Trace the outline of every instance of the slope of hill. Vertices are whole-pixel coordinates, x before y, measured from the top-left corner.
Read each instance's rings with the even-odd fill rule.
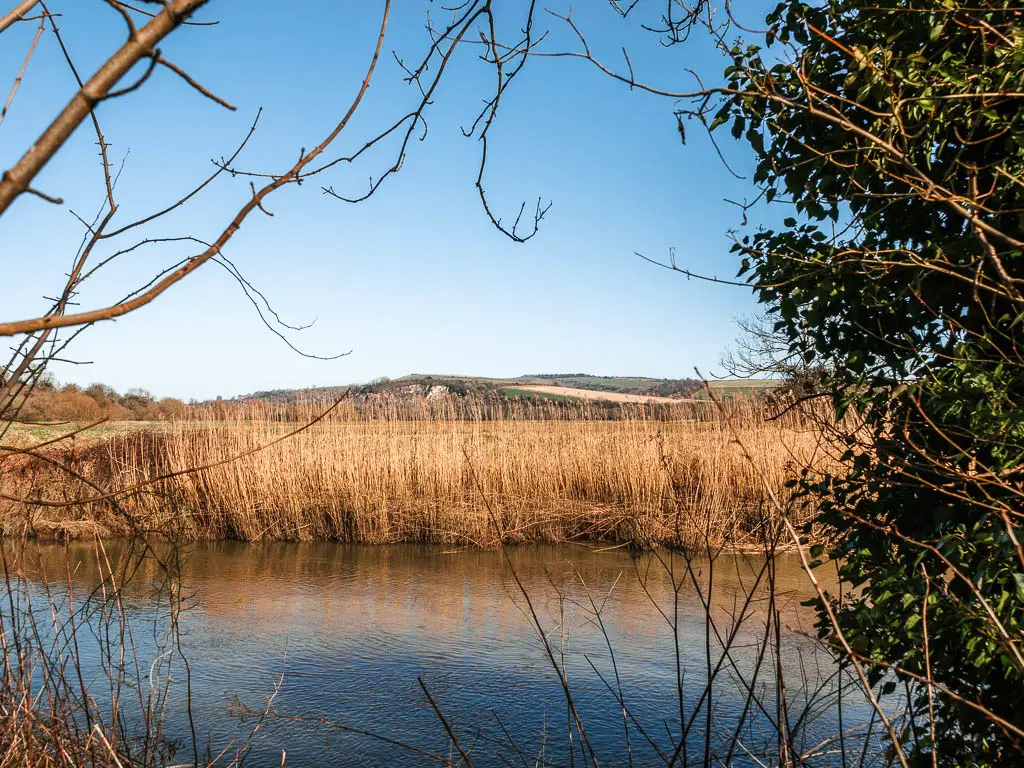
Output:
[[[493,378],[455,374],[412,374],[396,379],[382,378],[366,384],[300,389],[284,389],[256,392],[236,398],[246,400],[261,400],[284,403],[293,402],[301,396],[339,397],[347,390],[359,396],[388,394],[399,398],[422,396],[439,393],[450,393],[457,396],[499,394],[508,397],[538,397],[552,399],[593,399],[619,402],[666,401],[670,399],[707,397],[703,383],[696,379],[668,379],[645,377],[623,377],[601,376],[581,373],[527,375],[511,378]],[[767,379],[711,381],[710,386],[715,393],[725,397],[755,395],[776,388],[781,382]]]
[[[637,395],[667,396],[676,395],[688,395],[703,386],[699,380],[687,378],[679,379],[671,379],[644,377],[624,377],[600,376],[583,373],[546,373],[520,376],[512,378],[491,378],[457,375],[411,374],[395,381],[429,381],[450,380],[496,388],[529,385],[552,387],[559,387]]]
[[[669,404],[693,399],[687,398],[629,393],[571,387],[526,384],[515,387],[503,387],[498,391],[509,397],[536,397],[561,399],[606,401],[612,403],[658,403]]]

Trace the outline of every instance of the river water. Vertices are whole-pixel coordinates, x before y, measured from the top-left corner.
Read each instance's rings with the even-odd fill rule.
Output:
[[[176,762],[193,759],[193,732],[199,750],[236,758],[244,746],[247,765],[285,765],[393,766],[432,765],[461,761],[446,726],[474,766],[623,765],[703,764],[732,755],[732,765],[758,765],[752,754],[778,753],[775,721],[784,716],[794,726],[796,752],[811,752],[810,765],[838,765],[842,750],[859,750],[865,731],[853,731],[845,743],[822,741],[869,721],[870,710],[856,690],[845,695],[841,722],[835,702],[839,679],[829,656],[801,632],[813,631],[813,613],[800,605],[812,592],[795,555],[775,559],[775,598],[782,608],[777,649],[762,654],[767,591],[754,586],[761,559],[734,555],[695,560],[689,573],[681,556],[670,560],[584,546],[528,546],[508,550],[511,567],[500,552],[413,546],[359,546],[331,543],[189,544],[173,589],[186,607],[180,618],[180,643],[190,674],[176,653],[160,656],[167,634],[166,594],[152,588],[158,568],[142,566],[124,595],[144,691],[168,672],[173,679],[165,710],[165,731],[177,745]],[[124,559],[117,545],[42,547],[36,556],[52,581],[70,578],[79,603],[100,584],[98,561]],[[93,646],[99,646],[96,632],[79,632],[91,691],[102,701],[106,684]],[[555,665],[562,668],[581,724],[574,723]],[[681,722],[690,722],[685,751],[679,749]],[[714,680],[708,728],[708,658]],[[748,593],[747,620],[732,632]],[[545,633],[554,665],[533,621],[534,613]],[[785,697],[778,696],[776,671],[785,677]],[[711,629],[701,600],[710,592]],[[101,620],[97,608],[88,620],[93,629]],[[731,632],[734,638],[728,656],[721,651]]]

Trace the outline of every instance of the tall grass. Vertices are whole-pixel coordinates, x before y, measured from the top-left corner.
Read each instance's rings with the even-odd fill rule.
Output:
[[[622,727],[628,764],[649,747],[669,764],[743,764],[806,765],[865,765],[879,755],[873,723],[850,718],[865,710],[855,680],[825,662],[822,675],[788,679],[782,654],[795,655],[782,615],[793,595],[778,581],[774,553],[786,534],[770,509],[800,514],[785,501],[785,482],[804,466],[819,470],[826,461],[816,431],[796,418],[767,420],[757,402],[730,403],[723,411],[682,407],[675,412],[634,409],[615,412],[523,404],[497,411],[474,410],[479,404],[442,402],[345,404],[298,434],[282,439],[325,408],[312,402],[283,411],[236,411],[231,422],[216,417],[104,433],[71,450],[64,441],[6,457],[0,464],[0,518],[7,533],[130,533],[124,547],[48,548],[21,538],[4,541],[0,551],[7,595],[0,594],[0,642],[8,661],[0,676],[0,765],[241,766],[260,724],[280,719],[395,742],[391,730],[378,738],[375,722],[348,724],[324,719],[317,701],[305,703],[314,713],[278,711],[273,703],[283,676],[262,707],[238,707],[253,718],[249,737],[237,744],[204,746],[192,718],[190,673],[177,627],[184,596],[189,594],[180,536],[255,539],[337,538],[381,542],[415,539],[490,546],[507,542],[595,537],[618,541],[684,544],[678,548],[654,547],[635,573],[638,588],[670,629],[678,699],[651,724],[638,720],[629,688],[621,682],[600,596],[593,596],[580,577],[588,626],[604,640],[609,655],[592,666],[611,696],[608,712],[577,706],[579,687],[567,677],[564,608],[571,596],[557,593],[557,619],[547,620],[516,571],[515,557],[502,549],[524,618],[533,627],[566,703],[565,730],[549,736],[584,765],[599,765],[588,735]],[[480,731],[444,720],[444,698],[429,699],[456,753]],[[482,744],[504,765],[525,754],[506,732],[506,738]],[[722,543],[764,545],[763,557],[720,559]],[[704,616],[703,638],[685,647],[684,627],[693,615]],[[179,743],[168,738],[163,724],[176,718],[191,734]],[[153,664],[133,643],[144,631],[156,639]],[[814,719],[834,710],[837,733],[819,732]],[[171,690],[172,679],[185,688],[183,715]],[[721,588],[729,569],[736,568],[736,588]],[[155,531],[167,534],[168,542],[131,535]],[[765,484],[784,504],[767,504]],[[439,753],[438,764],[462,764]]]
[[[684,404],[675,409],[640,407],[609,410],[588,404],[518,403],[500,405],[444,398],[436,401],[346,403],[306,430],[260,450],[323,410],[326,404],[309,402],[275,410],[259,405],[233,411],[234,419],[199,418],[109,437],[71,457],[73,466],[94,488],[30,459],[0,480],[7,495],[84,503],[53,507],[10,503],[0,517],[7,531],[125,533],[131,530],[161,530],[189,538],[286,539],[334,539],[383,543],[414,540],[487,546],[503,542],[552,541],[587,538],[648,544],[705,542],[754,545],[771,514],[764,485],[784,496],[786,482],[800,468],[819,460],[817,433],[793,419],[767,420],[755,400],[730,404],[724,413],[701,404]],[[92,501],[99,490],[134,489],[115,500]],[[747,459],[733,437],[738,436],[753,460]]]

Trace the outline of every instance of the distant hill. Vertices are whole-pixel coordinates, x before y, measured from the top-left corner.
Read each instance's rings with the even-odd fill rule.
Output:
[[[338,397],[347,391],[360,396],[389,394],[399,398],[429,395],[433,393],[450,393],[458,396],[496,394],[511,398],[528,397],[565,400],[598,399],[621,402],[651,399],[662,401],[669,398],[707,398],[702,380],[689,378],[675,379],[644,377],[616,377],[577,373],[532,374],[511,378],[493,378],[455,374],[423,374],[415,373],[395,379],[383,378],[364,384],[303,389],[284,389],[255,392],[235,398],[245,400],[262,400],[285,403],[309,396]],[[781,382],[766,379],[712,381],[709,385],[715,393],[724,397],[753,395],[777,388]]]
[[[482,386],[496,389],[526,385],[534,385],[626,394],[657,396],[688,395],[700,388],[701,382],[695,379],[664,379],[645,377],[617,377],[601,376],[583,373],[556,373],[552,374],[537,374],[501,379],[457,375],[449,376],[426,374],[412,374],[396,381],[438,381],[448,379],[474,386]]]

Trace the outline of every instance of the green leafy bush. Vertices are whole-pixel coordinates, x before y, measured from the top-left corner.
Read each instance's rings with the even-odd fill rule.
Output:
[[[758,156],[755,177],[767,200],[789,204],[793,211],[780,227],[764,228],[735,242],[746,275],[797,352],[809,362],[825,362],[823,388],[842,421],[835,435],[848,470],[836,477],[805,479],[800,490],[818,502],[845,580],[859,589],[833,601],[838,627],[822,614],[821,632],[837,642],[842,632],[859,662],[885,691],[910,686],[916,726],[898,735],[908,761],[952,765],[1006,765],[1024,760],[1024,549],[1024,254],[1024,9],[1007,0],[833,0],[815,6],[789,0],[769,14],[765,46],[734,46],[727,88],[708,96],[691,112],[748,143]]]

